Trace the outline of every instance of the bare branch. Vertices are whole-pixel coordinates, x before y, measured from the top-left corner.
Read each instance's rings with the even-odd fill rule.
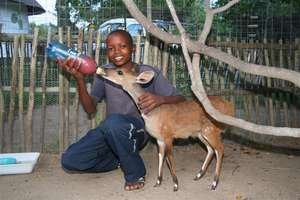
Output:
[[[152,20],[147,19],[144,15],[138,8],[134,2],[133,0],[123,0],[123,2],[131,14],[138,22],[142,24],[145,29],[150,33],[156,37],[167,43],[174,43],[178,44],[181,42],[180,37],[176,36],[173,35],[161,30],[150,21]]]
[[[212,11],[210,10],[208,11],[207,9],[206,13],[204,26],[202,31],[199,37],[199,40],[198,40],[200,44],[205,44],[206,41],[209,33],[210,32],[213,21],[213,19],[214,15]]]
[[[300,129],[295,129],[291,130],[288,128],[290,132],[285,132],[287,128],[276,127],[268,126],[263,126],[254,124],[241,119],[239,119],[229,116],[223,114],[214,108],[208,98],[199,73],[196,69],[199,69],[199,63],[200,62],[196,61],[192,63],[188,50],[186,43],[187,36],[185,30],[181,24],[177,16],[175,9],[171,0],[166,0],[167,3],[174,21],[181,34],[182,46],[184,57],[185,58],[192,83],[191,87],[194,93],[205,108],[206,112],[216,120],[230,125],[244,129],[263,134],[267,134],[271,135],[282,136],[300,137]],[[195,61],[200,59],[199,55],[195,55]]]
[[[191,88],[194,93],[198,99],[203,105],[206,112],[217,121],[237,127],[246,130],[262,134],[277,136],[300,137],[300,128],[275,127],[269,126],[259,125],[240,119],[225,115],[220,112],[214,108],[208,98],[203,85],[201,81],[195,81],[200,79],[200,73],[196,73],[196,69],[199,68],[198,63],[194,62],[194,64],[190,63],[190,59],[186,45],[185,37],[182,35],[182,46],[187,65],[188,65],[189,74],[198,77],[193,79],[191,77],[192,84]]]
[[[213,13],[215,14],[223,12],[227,10],[236,4],[240,2],[240,0],[233,0],[229,2],[226,4],[226,5],[219,8],[213,9]]]
[[[229,65],[240,70],[240,71],[252,74],[265,76],[275,78],[286,80],[292,82],[297,86],[300,87],[300,73],[298,72],[282,68],[275,67],[269,66],[267,67],[263,65],[261,65],[250,63],[245,62],[233,56],[218,49],[204,45],[202,45],[202,49],[201,49],[200,53],[211,57],[228,64]]]
[[[204,5],[205,3],[205,11],[206,13],[204,26],[202,31],[200,35],[198,40],[200,44],[205,44],[206,41],[209,33],[211,31],[211,27],[213,22],[214,15],[218,13],[226,11],[228,9],[239,2],[241,0],[233,0],[228,3],[224,6],[216,9],[211,9],[210,4],[210,0],[205,0]]]
[[[205,0],[204,3],[205,10],[206,12],[211,9],[210,4],[210,0]]]
[[[168,6],[173,19],[181,34],[185,33],[186,32],[184,28],[179,20],[178,15],[177,17],[176,11],[172,2],[172,0],[166,0],[166,2]]]
[[[189,53],[186,46],[186,42],[185,42],[187,38],[186,32],[184,28],[180,22],[173,4],[172,1],[173,0],[166,0],[168,6],[173,19],[178,29],[181,34],[181,40],[183,41],[185,41],[181,43],[186,47],[184,49],[183,47],[183,52],[186,62],[190,64],[187,65],[190,71],[194,70],[191,68],[192,64],[192,62],[190,58]],[[192,80],[194,80],[199,77],[195,76],[196,73],[190,73],[190,76]],[[200,81],[201,83],[201,80],[197,80]]]

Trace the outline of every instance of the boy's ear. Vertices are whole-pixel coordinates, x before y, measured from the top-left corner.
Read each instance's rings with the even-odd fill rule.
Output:
[[[154,71],[145,71],[141,73],[137,76],[136,81],[136,83],[142,84],[146,84],[150,82],[154,77],[155,74]]]

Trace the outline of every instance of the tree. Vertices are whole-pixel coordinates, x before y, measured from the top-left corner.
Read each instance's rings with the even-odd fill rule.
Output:
[[[193,40],[188,37],[184,28],[180,22],[173,4],[171,0],[166,0],[174,21],[180,32],[180,35],[174,35],[160,30],[140,12],[133,0],[122,0],[131,14],[138,21],[153,35],[167,43],[174,43],[181,44],[183,49],[184,55],[188,68],[192,83],[191,88],[198,99],[202,104],[209,115],[216,120],[239,128],[262,134],[266,134],[280,136],[300,137],[300,128],[275,127],[259,125],[240,119],[224,115],[214,108],[208,98],[203,86],[199,71],[200,55],[201,54],[214,58],[229,65],[234,68],[247,73],[281,79],[289,81],[293,83],[298,87],[300,87],[300,73],[282,68],[275,68],[277,67],[259,65],[245,62],[216,48],[211,47],[206,44],[207,37],[211,29],[214,16],[225,11],[239,3],[240,0],[232,0],[220,7],[212,8],[210,4],[210,0],[205,0],[204,5],[206,14],[203,28],[199,35],[197,40]],[[191,60],[190,53],[193,56]]]
[[[256,30],[261,34],[257,37],[259,38],[266,37],[276,39],[282,39],[282,33],[274,33],[274,29],[280,30],[281,29],[293,32],[293,30],[297,30],[297,23],[289,22],[287,25],[286,21],[295,21],[291,18],[299,16],[300,4],[300,0],[244,0],[232,8],[227,12],[220,13],[217,18],[219,24],[230,29],[223,32],[226,33],[240,33],[240,36],[247,37],[246,31],[247,29],[247,25],[241,25],[244,23],[240,21],[245,21],[244,24],[248,21],[256,21],[254,22],[260,29],[260,31]],[[213,7],[217,8],[226,5],[230,0],[219,0],[214,2]],[[251,20],[250,15],[251,17],[254,13],[257,20]]]
[[[92,22],[97,26],[98,26],[108,19],[114,18],[127,17],[131,17],[130,14],[123,5],[122,0],[58,0],[56,4],[56,8],[58,12],[59,19],[59,26],[69,25],[74,24],[79,24],[81,23],[87,25]],[[177,0],[173,3],[177,6],[175,7],[182,8],[178,12],[180,19],[184,16],[186,12],[190,12],[185,22],[188,24],[192,22],[195,24],[194,19],[201,19],[204,15],[204,11],[203,6],[200,10],[198,5],[202,5],[203,0]],[[153,19],[159,19],[167,21],[173,20],[168,11],[167,5],[164,1],[158,0],[152,0],[152,8]],[[145,13],[147,9],[147,5],[145,0],[137,0],[136,3],[140,10]],[[195,30],[195,28],[190,28],[190,30]]]

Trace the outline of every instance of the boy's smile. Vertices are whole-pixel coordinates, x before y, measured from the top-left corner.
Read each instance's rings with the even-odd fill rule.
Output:
[[[123,33],[118,32],[111,34],[107,39],[106,44],[107,42],[107,48],[108,52],[107,54],[110,61],[118,67],[126,68],[130,69],[132,66],[132,53],[135,49],[132,43],[128,37],[128,36]]]

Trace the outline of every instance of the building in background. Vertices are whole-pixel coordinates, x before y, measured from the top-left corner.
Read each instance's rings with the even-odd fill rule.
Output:
[[[9,34],[16,33],[25,33],[25,34],[29,33],[29,23],[28,16],[31,15],[35,15],[40,14],[45,12],[45,9],[38,3],[34,0],[1,0],[0,3],[0,33],[5,33]]]

